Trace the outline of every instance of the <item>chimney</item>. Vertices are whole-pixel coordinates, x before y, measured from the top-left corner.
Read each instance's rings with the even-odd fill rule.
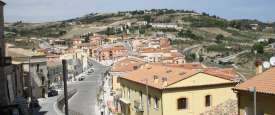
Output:
[[[263,60],[258,59],[255,61],[256,71],[256,75],[257,75],[263,72],[262,61]]]
[[[162,78],[163,86],[164,87],[168,85],[167,78],[168,77],[164,77]]]
[[[158,76],[156,75],[154,75],[154,83],[157,84],[158,84],[159,80]]]

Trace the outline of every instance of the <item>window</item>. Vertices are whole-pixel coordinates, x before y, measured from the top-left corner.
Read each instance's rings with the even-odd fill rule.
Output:
[[[212,100],[211,95],[206,95],[205,98],[205,106],[207,107],[211,106],[211,102]]]
[[[36,68],[36,72],[39,72],[39,64],[35,65],[38,66]]]
[[[158,102],[159,100],[156,96],[154,99],[154,106],[155,104],[154,108],[156,109],[159,108],[159,103]]]
[[[188,107],[187,102],[188,104],[187,100],[188,102],[187,98],[181,98],[177,100],[178,108],[179,109],[187,109],[187,105]]]
[[[123,89],[123,97],[126,97],[125,90],[125,88],[121,88]]]
[[[140,103],[142,103],[142,92],[141,91],[139,92],[140,98]]]
[[[151,105],[151,96],[149,94],[148,98],[148,102],[147,102],[150,107]]]

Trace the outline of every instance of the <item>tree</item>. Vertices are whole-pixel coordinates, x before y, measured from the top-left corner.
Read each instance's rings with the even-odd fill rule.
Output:
[[[147,21],[147,23],[151,22],[151,16],[150,15],[146,15],[143,17],[144,21]]]
[[[257,53],[262,54],[264,53],[264,45],[261,43],[258,43],[254,44],[252,48],[252,52],[256,51]]]
[[[221,34],[218,34],[215,39],[216,39],[217,44],[218,43],[221,43],[224,38],[225,37]]]

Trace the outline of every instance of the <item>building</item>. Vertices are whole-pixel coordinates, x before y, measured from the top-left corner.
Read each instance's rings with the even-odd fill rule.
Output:
[[[95,36],[91,36],[89,39],[91,45],[94,46],[98,46],[103,45],[106,38],[105,36],[101,36],[97,35]]]
[[[149,25],[150,25],[154,28],[167,29],[177,29],[178,27],[178,25],[173,23],[149,23]]]
[[[126,74],[132,71],[136,70],[142,66],[144,63],[145,65],[145,61],[139,58],[135,57],[126,57],[124,58],[123,58],[114,63],[110,72],[110,73],[112,77],[112,88],[114,91],[119,89],[120,85],[118,81],[117,82],[118,77],[122,77],[128,75]]]
[[[7,57],[6,54],[6,47],[4,37],[4,20],[3,13],[5,3],[4,2],[0,0],[0,90],[1,88],[0,95],[0,114],[3,115],[17,115],[19,114],[26,115],[28,114],[28,110],[27,101],[24,97],[26,96],[24,91],[25,87],[23,76],[22,65],[20,64],[12,64],[12,60],[11,57]]]
[[[17,48],[13,46],[9,46],[7,49],[7,55],[11,57],[12,57],[12,63],[15,64],[21,64],[23,65],[24,77],[25,80],[29,82],[25,83],[28,84],[29,88],[29,95],[34,98],[43,98],[47,97],[48,82],[48,78],[47,61],[48,61],[46,55],[30,50],[19,48]]]
[[[231,90],[236,84],[235,80],[236,74],[233,72],[220,71],[219,69],[207,69],[193,70],[181,68],[168,67],[166,66],[156,64],[152,65],[147,64],[137,70],[130,73],[124,77],[120,77],[121,92],[121,96],[119,105],[119,109],[123,115],[129,115],[194,115],[198,115],[210,110],[224,103],[229,100],[237,101],[236,94]],[[221,108],[226,110],[227,108]],[[237,110],[237,104],[236,107]]]
[[[62,60],[58,58],[55,59],[50,59],[47,61],[48,77],[49,82],[48,82],[49,87],[53,86],[57,86],[57,87],[61,86],[63,77],[62,71],[63,72]]]
[[[141,57],[145,60],[147,61],[145,62],[154,63],[168,63],[173,64],[171,63],[177,64],[181,64],[186,62],[185,59],[185,57],[180,53],[176,50],[174,49],[169,48],[163,49],[159,48],[155,48],[145,47],[147,48],[142,48],[139,52],[140,57]]]
[[[128,52],[127,48],[122,45],[118,44],[113,44],[115,45],[111,45],[98,47],[92,50],[93,54],[93,57],[100,61],[105,60],[114,60],[127,56]]]
[[[257,106],[256,113],[258,115],[274,115],[275,113],[275,108],[274,110],[275,104],[275,75],[275,68],[273,67],[268,70],[255,76],[241,84],[237,85],[234,89],[238,96],[238,101],[239,115],[253,115],[254,113],[254,104],[253,91],[249,91],[252,90],[255,86],[256,90],[256,108]]]

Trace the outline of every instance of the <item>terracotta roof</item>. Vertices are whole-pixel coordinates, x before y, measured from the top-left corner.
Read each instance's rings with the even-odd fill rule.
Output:
[[[62,61],[59,59],[52,59],[47,61],[47,66],[50,67],[54,67],[62,65]]]
[[[128,58],[124,59],[115,63],[112,68],[112,71],[115,72],[127,72],[132,71],[139,68],[141,65],[145,64],[145,62],[137,59],[131,58]]]
[[[167,66],[174,67],[178,67],[188,69],[203,69],[204,68],[202,64],[198,63],[186,63],[182,64],[167,64]]]
[[[211,68],[207,68],[203,69],[204,73],[215,76],[229,80],[233,80],[232,81],[236,78],[236,71],[232,68],[218,68],[215,67]]]
[[[82,44],[78,44],[75,46],[84,47],[88,47],[93,46],[89,43],[80,43]]]
[[[181,53],[177,52],[171,52],[172,57],[183,57],[183,55]]]
[[[161,49],[155,48],[144,48],[140,51],[143,53],[150,53],[157,52],[161,52]]]
[[[122,77],[120,78],[136,82],[142,84],[146,85],[146,79],[148,80],[147,82],[148,86],[150,86],[159,89],[163,89],[167,86],[176,82],[187,78],[198,73],[198,71],[185,69],[179,68],[169,67],[158,64],[154,64],[150,65],[146,64],[148,65],[145,65],[139,69],[135,71],[128,73],[128,76]],[[157,77],[158,77],[158,83],[154,82],[154,78]],[[164,84],[163,79],[167,79],[167,84]]]
[[[238,90],[247,91],[248,91],[248,89],[252,87],[256,87],[256,91],[260,93],[273,94],[275,94],[275,67],[271,68],[260,74],[254,77],[253,77],[250,79],[241,84],[237,85],[234,89]]]
[[[190,77],[198,73],[203,73],[217,77],[224,79],[229,80],[233,82],[236,74],[232,74],[235,72],[232,68],[226,69],[222,69],[216,68],[216,70],[213,69],[215,68],[203,69],[187,69],[183,67],[175,67],[159,64],[147,64],[135,71],[131,72],[128,73],[128,76],[122,77],[120,78],[136,82],[142,84],[146,85],[146,79],[148,79],[148,83],[147,81],[148,86],[150,86],[159,89],[163,89],[172,84]],[[158,83],[155,83],[154,81],[154,77],[157,76],[159,80]],[[163,79],[167,79],[167,84],[164,84]]]

